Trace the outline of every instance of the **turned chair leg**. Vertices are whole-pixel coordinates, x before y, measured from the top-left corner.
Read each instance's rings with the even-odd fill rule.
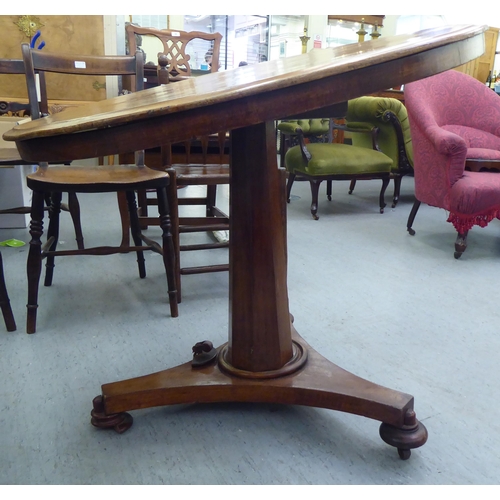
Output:
[[[0,255],[0,305],[2,312],[7,331],[11,332],[16,330],[16,325],[13,313],[11,308],[10,301],[7,291],[4,274],[3,267],[3,262],[1,252]]]
[[[292,186],[294,182],[296,175],[295,173],[290,173],[289,171],[288,175],[288,179],[286,187],[286,195],[287,203],[290,203],[290,199]]]
[[[166,188],[157,189],[158,208],[160,219],[160,226],[162,230],[162,250],[163,260],[166,272],[169,298],[171,317],[178,317],[178,296],[177,289],[178,283],[176,279],[176,253],[172,236],[172,228],[168,205]]]
[[[120,214],[120,219],[122,227],[122,240],[120,243],[121,247],[130,247],[130,216],[128,213],[128,209],[127,196],[124,191],[117,191],[116,196],[118,203],[118,210]],[[141,224],[141,229],[143,229]]]
[[[317,216],[318,204],[318,200],[319,188],[322,181],[320,180],[310,180],[311,193],[312,197],[311,208],[311,212],[313,219],[318,220],[320,216]]]
[[[130,246],[130,219],[128,210],[128,206],[125,192],[119,191],[117,194],[117,200],[120,217],[122,232],[122,238],[120,244],[121,247],[126,247]]]
[[[177,294],[177,303],[181,303],[182,297],[182,288],[180,266],[180,242],[179,221],[178,192],[176,174],[175,169],[168,169],[165,171],[169,174],[170,182],[167,188],[167,200],[169,211],[171,226],[171,232],[175,256],[174,263],[174,271]]]
[[[380,213],[384,213],[384,209],[386,205],[385,200],[385,192],[390,181],[390,180],[389,176],[382,178],[382,187],[380,192],[379,199]]]
[[[38,294],[39,282],[41,274],[42,264],[41,239],[43,232],[44,200],[44,192],[33,191],[32,198],[32,204],[30,228],[30,232],[31,238],[27,262],[28,291],[27,314],[27,324],[26,329],[27,333],[31,334],[36,332],[36,322],[38,303]]]
[[[68,193],[68,206],[69,210],[73,223],[75,231],[75,235],[78,249],[84,249],[84,241],[80,215],[80,207],[78,199],[76,193]]]
[[[467,241],[468,231],[463,232],[465,233],[459,233],[457,234],[457,238],[455,244],[455,250],[454,255],[455,259],[459,259],[464,251],[466,250],[467,245]]]
[[[416,199],[411,210],[407,223],[407,230],[411,236],[415,235],[415,231],[412,228],[413,223],[421,203],[420,201]]]
[[[394,180],[394,195],[393,199],[392,208],[395,208],[399,200],[402,177],[401,175],[395,175]]]
[[[51,252],[55,251],[57,246],[58,240],[62,193],[60,192],[55,192],[51,194],[51,205],[49,211],[49,223],[47,233],[47,243],[48,251]],[[52,284],[55,262],[55,256],[48,254],[46,261],[46,268],[44,286],[51,286]]]
[[[130,227],[132,236],[135,246],[139,247],[142,246],[142,242],[140,225],[138,216],[136,199],[134,191],[127,191],[126,195],[129,212],[130,222]],[[137,250],[137,260],[140,278],[145,278],[146,274],[144,254],[143,250]]]

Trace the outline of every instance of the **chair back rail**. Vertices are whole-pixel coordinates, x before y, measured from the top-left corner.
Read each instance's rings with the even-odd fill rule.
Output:
[[[191,76],[192,72],[192,66],[191,57],[187,50],[188,46],[198,40],[204,40],[210,43],[210,47],[207,51],[206,55],[211,51],[209,57],[212,59],[206,63],[210,72],[217,72],[219,67],[219,62],[220,48],[222,37],[221,33],[208,33],[197,31],[192,31],[188,32],[179,30],[161,29],[142,27],[132,24],[126,25],[126,33],[129,49],[129,53],[133,53],[138,49],[137,36],[155,36],[162,44],[163,50],[159,52],[164,54],[168,61],[168,72],[170,77],[185,76]],[[165,63],[161,66],[165,69]]]

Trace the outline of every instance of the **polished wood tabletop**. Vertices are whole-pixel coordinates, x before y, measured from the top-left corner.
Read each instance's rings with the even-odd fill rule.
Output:
[[[146,149],[224,130],[231,130],[229,325],[228,343],[215,348],[203,338],[195,339],[191,361],[157,373],[103,385],[101,394],[94,399],[91,422],[94,426],[124,432],[133,424],[129,410],[182,403],[237,401],[244,402],[269,402],[314,406],[352,413],[380,421],[380,435],[386,443],[397,448],[401,459],[408,459],[412,451],[427,441],[427,430],[416,417],[413,396],[374,384],[349,373],[318,354],[295,330],[288,306],[285,185],[284,170],[278,168],[274,120],[302,116],[336,116],[338,104],[355,97],[404,84],[460,65],[484,53],[484,26],[457,26],[422,31],[416,34],[391,37],[329,49],[315,49],[303,55],[241,67],[76,108],[16,127],[5,135],[6,140],[15,140],[23,159],[32,161],[71,160]],[[165,320],[165,329],[176,327]]]
[[[7,133],[6,139],[15,140],[24,158],[28,160],[60,161],[112,154],[154,147],[164,143],[166,131],[172,143],[188,139],[194,134],[199,135],[251,125],[304,113],[311,117],[311,112],[351,98],[410,82],[459,65],[484,49],[483,26],[460,26],[428,30],[412,35],[401,35],[326,49],[314,49],[306,54],[214,73],[188,80],[66,110],[39,121],[24,124]],[[107,139],[116,128],[120,136],[128,138],[111,144]],[[57,138],[57,152],[50,147],[50,137]],[[136,126],[139,122],[147,132],[137,135]],[[87,131],[84,137],[74,138],[71,133]],[[82,143],[92,142],[92,151],[86,151],[86,144],[76,147]],[[107,134],[102,134],[97,130],[105,128]],[[203,120],[196,120],[201,116],[210,117]]]

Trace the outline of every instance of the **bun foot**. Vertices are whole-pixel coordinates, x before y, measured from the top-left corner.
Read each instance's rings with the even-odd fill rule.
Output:
[[[390,424],[382,423],[379,430],[380,436],[384,442],[397,448],[399,456],[403,460],[407,460],[411,455],[411,449],[417,448],[423,445],[427,441],[428,433],[424,425],[417,420],[414,410],[408,410],[405,415],[404,424],[402,427],[396,427]]]
[[[133,417],[129,414],[125,412],[106,415],[104,410],[104,406],[101,394],[93,399],[93,409],[91,412],[91,424],[95,427],[102,429],[112,429],[121,434],[123,433],[131,427],[133,422]]]

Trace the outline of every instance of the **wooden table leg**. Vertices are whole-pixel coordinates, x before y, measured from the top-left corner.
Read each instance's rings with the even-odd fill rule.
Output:
[[[202,402],[268,402],[303,405],[333,409],[364,416],[381,422],[380,435],[384,441],[397,448],[401,458],[409,458],[412,449],[423,445],[427,439],[427,430],[415,417],[412,396],[377,385],[349,373],[324,358],[310,347],[294,329],[289,315],[287,287],[286,222],[285,187],[282,173],[277,167],[274,126],[269,123],[232,131],[231,185],[230,296],[230,322],[228,343],[211,352],[209,345],[204,353],[197,352],[191,362],[153,374],[103,385],[102,394],[93,400],[92,425],[102,428],[112,428],[118,432],[125,432],[132,424],[132,418],[126,411],[157,406]],[[199,360],[207,354],[206,363]]]

